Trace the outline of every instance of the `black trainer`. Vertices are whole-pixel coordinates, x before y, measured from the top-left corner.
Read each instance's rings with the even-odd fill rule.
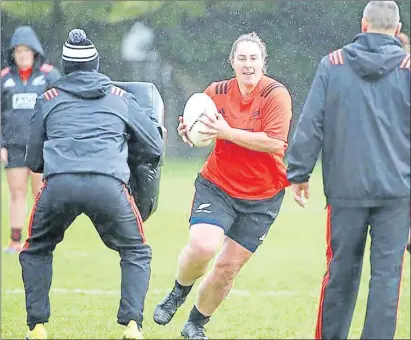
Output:
[[[157,305],[154,311],[154,315],[153,317],[155,322],[160,325],[165,325],[169,323],[175,314],[178,309],[185,301],[187,297],[188,293],[179,287],[175,286],[171,292],[167,295],[161,303]]]
[[[408,253],[409,251],[411,254],[411,244],[410,242],[407,246]]]
[[[205,330],[204,325],[199,324],[198,322],[194,322],[189,320],[185,324],[181,332],[182,337],[186,339],[208,339],[208,338],[205,334]]]

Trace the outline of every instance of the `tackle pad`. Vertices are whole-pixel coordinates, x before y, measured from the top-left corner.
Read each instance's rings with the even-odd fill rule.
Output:
[[[161,169],[163,162],[155,168],[145,164],[139,164],[133,160],[133,149],[129,144],[129,151],[128,164],[130,168],[130,180],[129,185],[132,196],[133,196],[142,218],[144,222],[157,210],[159,198],[159,194],[161,175]],[[166,137],[167,131],[164,125],[164,102],[157,88],[153,83],[143,82],[113,82],[114,85],[134,95],[139,105],[146,115],[158,125],[158,129],[165,143]],[[163,161],[165,155],[163,154]]]

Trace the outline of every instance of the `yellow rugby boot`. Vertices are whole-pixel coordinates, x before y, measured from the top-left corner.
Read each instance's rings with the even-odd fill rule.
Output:
[[[132,320],[131,320],[126,327],[126,328],[123,335],[123,339],[144,339],[143,335],[139,329],[138,325],[137,325],[136,321]]]
[[[26,340],[39,339],[47,339],[47,333],[43,323],[39,323],[38,325],[37,323],[33,329],[34,330],[29,331],[26,336]]]

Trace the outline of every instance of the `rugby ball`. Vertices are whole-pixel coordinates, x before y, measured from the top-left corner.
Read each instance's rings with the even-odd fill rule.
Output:
[[[199,147],[204,147],[210,145],[213,141],[213,139],[207,140],[203,140],[204,136],[203,134],[199,133],[199,131],[207,131],[208,127],[201,122],[199,118],[204,115],[213,116],[215,117],[217,112],[217,108],[213,100],[207,94],[203,93],[194,93],[187,101],[183,113],[183,121],[187,126],[187,136],[194,146]]]

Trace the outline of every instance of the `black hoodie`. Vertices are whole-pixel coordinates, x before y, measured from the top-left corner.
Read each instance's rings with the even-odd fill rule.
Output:
[[[344,46],[345,58],[357,75],[369,81],[374,81],[386,76],[399,66],[405,55],[399,40],[388,35],[372,33],[363,34],[365,33],[356,36],[353,43],[346,46]]]
[[[164,145],[157,125],[142,110],[133,95],[113,86],[111,80],[106,76],[96,71],[76,71],[63,76],[55,83],[54,87],[38,98],[33,117],[30,123],[26,162],[29,168],[35,172],[43,172],[43,178],[47,179],[50,175],[69,173],[91,173],[102,174],[114,177],[127,184],[130,176],[130,170],[128,164],[128,146],[135,151],[134,159],[141,164],[150,164],[155,168],[159,165],[163,153]]]
[[[410,195],[410,69],[406,67],[406,61],[409,56],[403,49],[398,39],[388,35],[372,33],[363,33],[356,36],[353,42],[343,47],[339,58],[337,53],[332,53],[322,59],[307,98],[292,142],[288,152],[288,179],[294,183],[301,183],[308,180],[321,150],[322,155],[323,178],[325,195],[329,204],[350,207],[367,206],[377,206],[409,199]]]
[[[60,77],[60,73],[57,69],[50,65],[45,63],[46,60],[43,49],[38,38],[32,28],[27,25],[17,28],[11,39],[10,45],[8,51],[8,66],[1,71],[1,137],[1,146],[6,147],[15,145],[22,146],[26,145],[28,130],[28,124],[33,112],[36,98],[44,92],[46,87],[48,86]],[[32,73],[26,84],[21,81],[18,70],[13,58],[13,51],[17,45],[25,45],[31,48],[35,53],[35,60]]]

